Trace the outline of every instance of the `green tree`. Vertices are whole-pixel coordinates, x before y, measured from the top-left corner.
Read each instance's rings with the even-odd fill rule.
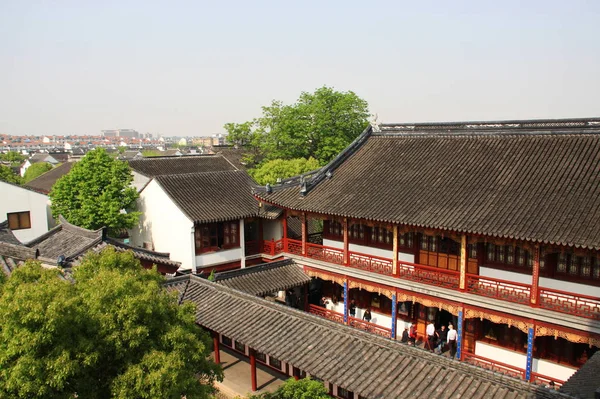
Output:
[[[273,393],[264,393],[257,395],[251,395],[248,399],[326,399],[330,398],[327,391],[322,382],[315,381],[308,378],[297,380],[290,378]]]
[[[97,229],[104,226],[109,227],[109,233],[113,234],[124,228],[131,228],[137,223],[140,213],[135,211],[138,193],[130,184],[133,178],[128,164],[110,157],[102,147],[87,153],[85,157],[74,165],[70,172],[57,180],[49,195],[52,202],[51,207],[53,215],[56,219],[60,214],[71,223],[87,229]]]
[[[315,159],[311,157],[308,160],[303,158],[291,159],[289,160],[277,159],[266,162],[254,169],[249,170],[249,173],[259,185],[264,185],[268,183],[272,184],[276,183],[278,178],[284,179],[285,178],[305,173],[319,168],[319,162]]]
[[[7,166],[3,165],[0,165],[0,179],[1,181],[5,181],[10,183],[21,184],[21,177],[13,172],[11,168]]]
[[[18,152],[14,151],[10,151],[4,154],[0,154],[0,160],[3,161],[14,163],[19,163],[23,162],[26,158],[26,157]]]
[[[44,269],[36,262],[29,262],[16,270],[3,286],[0,299],[0,397],[13,398],[71,398],[75,397],[99,399],[108,398],[164,398],[181,399],[183,394],[188,398],[209,398],[213,393],[213,381],[222,379],[222,370],[209,359],[210,337],[196,325],[193,306],[189,305],[179,306],[175,296],[166,292],[162,287],[163,279],[155,270],[145,270],[130,252],[117,252],[111,248],[99,254],[89,253],[75,270],[73,283],[59,277],[60,271]]]
[[[50,163],[44,162],[35,163],[28,167],[23,177],[23,183],[26,183],[38,177],[53,168],[53,167]]]
[[[241,124],[227,123],[224,127],[227,131],[230,142],[250,148],[247,160],[257,164],[264,160],[281,159],[307,158],[314,157],[323,166],[356,138],[368,124],[368,103],[351,91],[343,92],[336,91],[332,88],[324,86],[318,89],[313,93],[303,92],[295,104],[285,105],[280,101],[274,101],[268,106],[262,107],[262,117]]]

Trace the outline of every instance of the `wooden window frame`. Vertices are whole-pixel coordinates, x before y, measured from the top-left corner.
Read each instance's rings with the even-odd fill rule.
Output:
[[[239,220],[205,224],[195,225],[194,236],[195,254],[200,255],[211,252],[215,252],[228,249],[236,248],[240,248],[240,237]]]
[[[7,218],[10,230],[22,230],[31,228],[31,218],[30,211],[22,211],[16,212],[7,213]]]

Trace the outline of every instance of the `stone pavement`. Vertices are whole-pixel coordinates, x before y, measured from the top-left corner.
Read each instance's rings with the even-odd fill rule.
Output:
[[[231,350],[221,346],[220,355],[221,364],[224,371],[224,378],[223,382],[214,384],[219,390],[218,399],[232,399],[236,397],[245,398],[251,391],[251,376],[250,363],[249,359]],[[253,394],[269,391],[273,392],[289,378],[257,362],[257,385],[258,391]]]

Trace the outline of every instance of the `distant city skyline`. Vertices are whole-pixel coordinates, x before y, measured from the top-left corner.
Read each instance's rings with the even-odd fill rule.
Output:
[[[600,116],[600,2],[572,0],[480,2],[472,1],[420,3],[391,1],[297,2],[178,2],[171,4],[156,2],[26,2],[8,0],[0,3],[0,134],[33,135],[99,134],[103,130],[125,128],[167,136],[208,136],[224,132],[224,123],[241,122],[260,116],[261,108],[274,100],[293,103],[302,91],[312,91],[325,84],[341,91],[352,90],[367,101],[378,122],[412,122],[590,117]]]

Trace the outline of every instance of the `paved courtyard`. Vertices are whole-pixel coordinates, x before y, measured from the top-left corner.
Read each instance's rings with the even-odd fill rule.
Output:
[[[221,364],[224,371],[224,379],[222,383],[215,383],[220,392],[219,398],[227,399],[231,399],[237,396],[244,398],[251,392],[251,376],[250,363],[249,359],[231,350],[221,346],[220,355]],[[273,392],[286,381],[287,377],[257,362],[257,385],[258,391],[254,394],[268,391]]]

